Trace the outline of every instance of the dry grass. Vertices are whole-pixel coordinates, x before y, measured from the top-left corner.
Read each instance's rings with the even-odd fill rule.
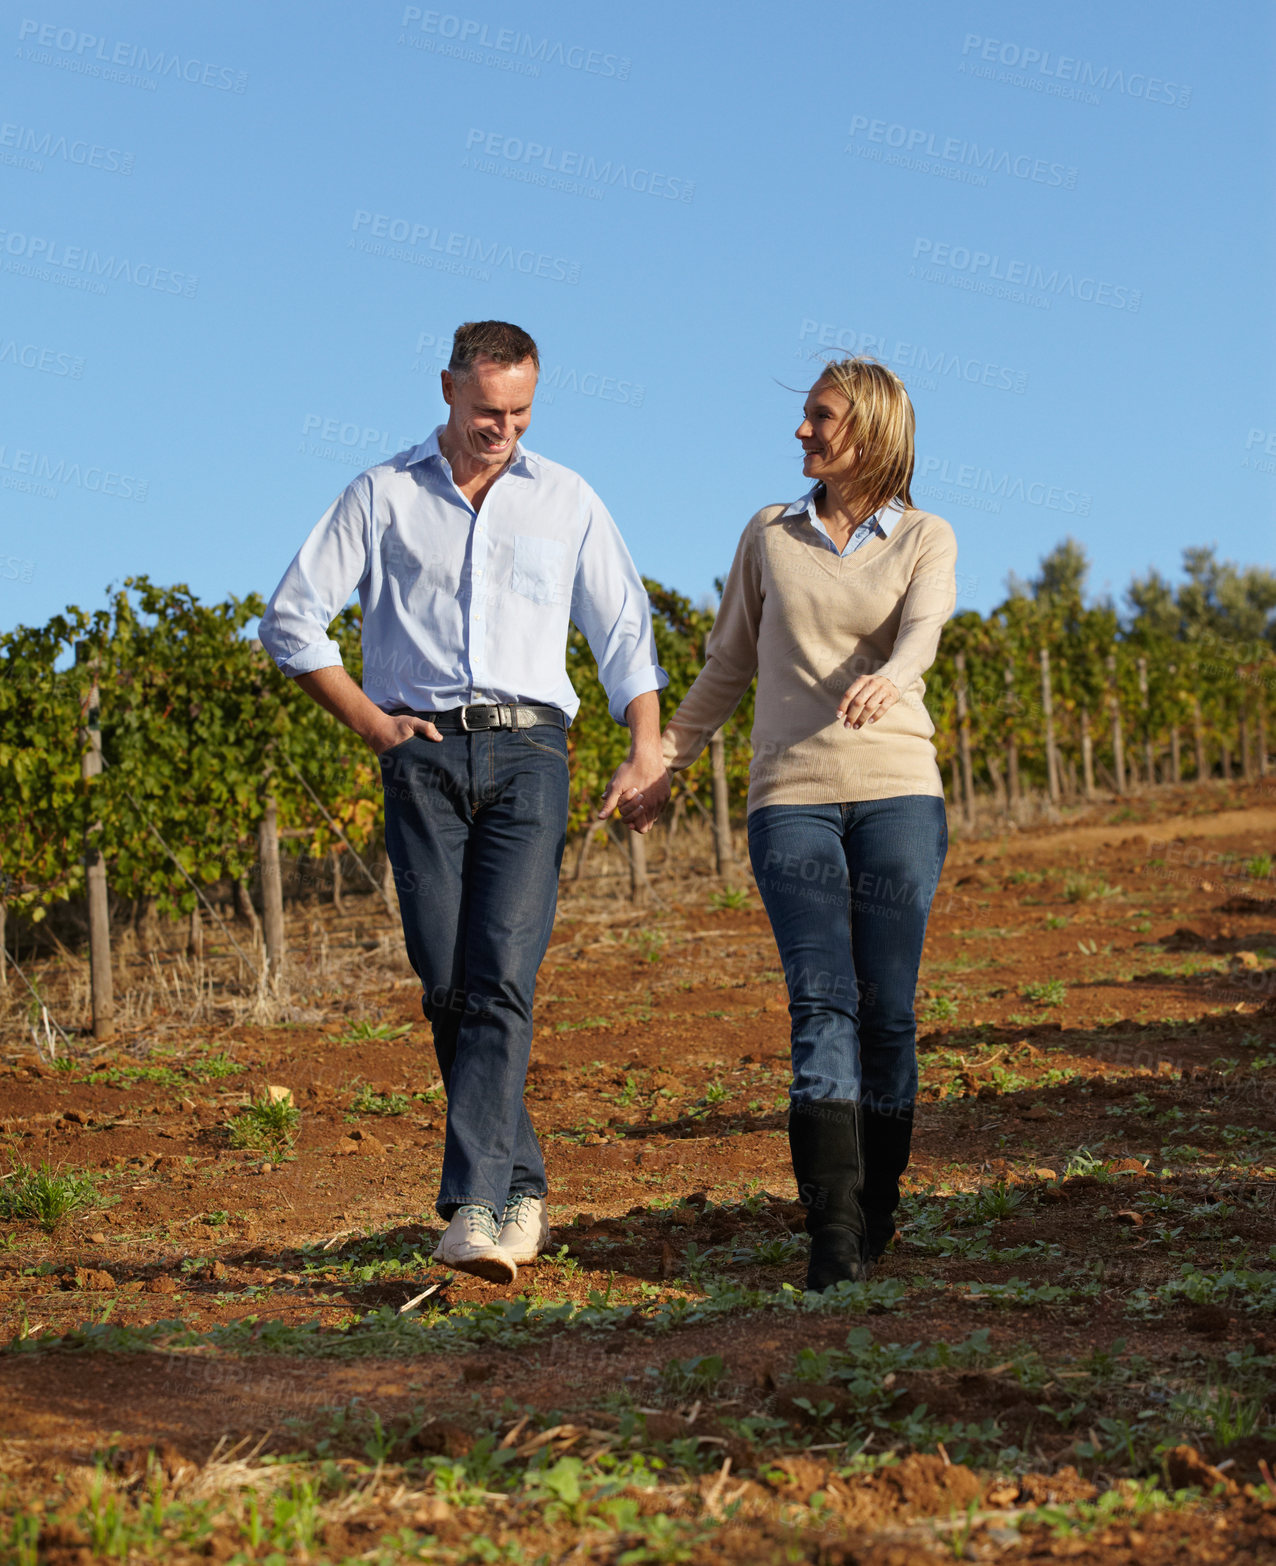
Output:
[[[340,914],[329,900],[289,903],[285,909],[287,960],[273,982],[268,980],[262,939],[241,921],[228,921],[229,933],[244,955],[237,953],[226,932],[210,921],[205,923],[202,953],[189,948],[187,921],[157,922],[148,951],[139,951],[132,930],[116,932],[113,950],[115,1021],[118,1038],[157,1040],[197,1026],[215,1033],[235,1028],[324,1023],[336,1009],[357,1019],[377,1019],[388,988],[416,983],[404,949],[400,924],[373,892],[347,887]],[[574,881],[575,845],[566,854],[559,907],[604,922],[641,917],[631,903],[627,852],[616,841],[599,837],[591,845],[582,879]],[[92,1054],[90,977],[86,950],[72,952],[60,943],[61,955],[22,960],[23,970],[53,1019],[72,1037],[74,1054]],[[671,848],[662,831],[647,843],[652,906],[660,908],[669,896],[697,895],[697,882],[708,892],[719,884],[713,872],[712,834],[706,822],[684,819]],[[51,1064],[69,1050],[20,981],[13,977],[0,995],[0,1049],[35,1048]],[[737,832],[736,882],[749,879],[742,835]]]

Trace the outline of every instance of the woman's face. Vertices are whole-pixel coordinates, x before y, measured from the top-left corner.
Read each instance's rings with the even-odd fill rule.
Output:
[[[850,407],[849,399],[828,380],[821,379],[811,388],[804,405],[804,417],[794,434],[804,450],[803,472],[806,476],[818,480],[847,476],[854,467],[856,452],[846,439]]]

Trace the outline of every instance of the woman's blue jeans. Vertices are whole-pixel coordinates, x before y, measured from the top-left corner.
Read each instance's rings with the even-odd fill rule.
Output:
[[[433,1027],[434,1046],[448,1101],[445,1146],[437,1211],[447,1219],[460,1204],[484,1204],[500,1217],[510,1193],[547,1194],[543,1158],[522,1098],[532,1041],[532,1013],[536,978],[552,931],[568,809],[568,756],[565,730],[544,724],[528,729],[446,734],[438,742],[415,736],[381,755],[386,844],[395,880],[409,959],[422,984],[422,1006]]]
[[[896,1115],[912,1109],[917,1090],[915,991],[927,919],[947,849],[946,807],[941,797],[911,795],[859,803],[760,807],[748,816],[749,849],[754,873],[779,949],[790,1000],[793,1101],[851,1100],[881,1114]]]

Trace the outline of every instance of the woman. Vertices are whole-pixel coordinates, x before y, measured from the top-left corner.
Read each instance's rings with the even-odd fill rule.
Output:
[[[758,675],[748,809],[748,839],[754,873],[780,951],[790,1000],[792,1064],[789,1129],[793,1166],[811,1240],[808,1291],[863,1278],[893,1237],[900,1177],[908,1163],[917,1081],[913,1003],[926,923],[947,847],[945,807],[922,680],[955,602],[956,540],[948,522],[911,506],[915,416],[902,382],[878,362],[856,358],[828,364],[808,395],[797,435],[811,489],[791,505],[770,505],[753,516],[740,539],[701,671],[664,734],[664,758],[672,771],[689,766]]]

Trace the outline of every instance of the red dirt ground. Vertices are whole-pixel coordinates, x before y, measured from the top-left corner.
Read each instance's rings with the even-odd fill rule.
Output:
[[[310,1421],[357,1398],[389,1422],[426,1409],[443,1446],[516,1401],[596,1429],[621,1388],[665,1410],[648,1415],[648,1440],[705,1439],[731,1457],[737,1516],[686,1558],[784,1559],[909,1562],[954,1557],[915,1524],[973,1510],[969,1548],[980,1557],[1123,1561],[1276,1559],[1276,1518],[1259,1463],[1276,1459],[1266,1437],[1228,1447],[1231,1497],[1064,1535],[1000,1529],[995,1513],[1100,1494],[1103,1464],[1076,1467],[1079,1429],[1041,1421],[1042,1398],[986,1372],[911,1372],[902,1405],[1028,1437],[1036,1468],[1011,1486],[924,1450],[871,1474],[840,1478],[834,1458],[789,1449],[779,1424],[770,1455],[732,1434],[733,1415],[769,1414],[806,1440],[795,1356],[840,1347],[858,1322],[882,1342],[944,1344],[986,1327],[993,1340],[1069,1357],[1106,1347],[1166,1366],[1190,1354],[1276,1353],[1274,1324],[1231,1304],[1177,1306],[1158,1320],[1130,1318],[1131,1291],[1157,1289],[1180,1265],[1154,1237],[1166,1199],[1177,1201],[1177,1239],[1200,1269],[1262,1265],[1276,1234],[1276,882],[1261,861],[1276,850],[1276,806],[1256,787],[1233,809],[1197,815],[1191,789],[1158,800],[1160,820],[1104,820],[953,844],[932,915],[918,997],[923,1100],[907,1190],[939,1199],[1003,1184],[1024,1198],[996,1227],[997,1247],[1039,1244],[1034,1259],[994,1262],[937,1254],[904,1205],[899,1239],[877,1273],[910,1291],[884,1315],[746,1313],[653,1336],[641,1323],[604,1334],[547,1331],[527,1343],[403,1359],[320,1359],[213,1351],[69,1354],[30,1348],[110,1310],[111,1324],[341,1321],[421,1292],[439,1269],[342,1269],[367,1235],[429,1255],[443,1126],[435,1069],[412,977],[333,999],[322,1026],[185,1027],[176,1015],[62,1071],[13,1043],[0,1070],[4,1166],[47,1164],[97,1173],[106,1203],[69,1219],[52,1237],[16,1221],[0,1262],[0,1317],[29,1346],[0,1357],[7,1472],[26,1497],[95,1454],[163,1447],[170,1463],[201,1465],[229,1438],[291,1452]],[[616,1304],[700,1297],[696,1258],[748,1288],[802,1286],[800,1246],[760,1260],[753,1251],[799,1228],[784,1130],[788,1017],[776,951],[755,893],[742,910],[712,910],[713,877],[655,868],[657,903],[640,911],[597,887],[565,888],[553,944],[541,976],[528,1103],[546,1146],[556,1258],[524,1271],[510,1292],[455,1274],[440,1295],[451,1308],[511,1295],[583,1303],[596,1290]],[[231,1151],[224,1123],[267,1083],[289,1088],[301,1115],[289,1156]],[[1083,1272],[1103,1285],[1086,1304],[993,1309],[977,1291],[1016,1278],[1066,1285]],[[654,1375],[669,1359],[721,1356],[724,1375],[702,1407],[660,1393]],[[389,923],[351,896],[343,919],[322,910],[330,941],[371,945]],[[325,1544],[325,1560],[375,1544],[375,1520]],[[355,1113],[359,1090],[408,1097],[401,1114]],[[401,1038],[344,1042],[354,1018],[409,1029]],[[457,1556],[472,1520],[455,1508],[438,1539]],[[49,1535],[40,1558],[70,1560],[83,1545]],[[1082,1148],[1100,1160],[1096,1174],[1060,1178]],[[823,1490],[823,1522],[783,1510]],[[169,1081],[126,1080],[136,1066],[169,1066]],[[200,1063],[220,1053],[238,1069],[210,1079]],[[331,1242],[332,1271],[316,1273],[313,1245]],[[1023,993],[1048,980],[1060,983],[1053,999]],[[1065,1409],[1065,1384],[1044,1399]]]

